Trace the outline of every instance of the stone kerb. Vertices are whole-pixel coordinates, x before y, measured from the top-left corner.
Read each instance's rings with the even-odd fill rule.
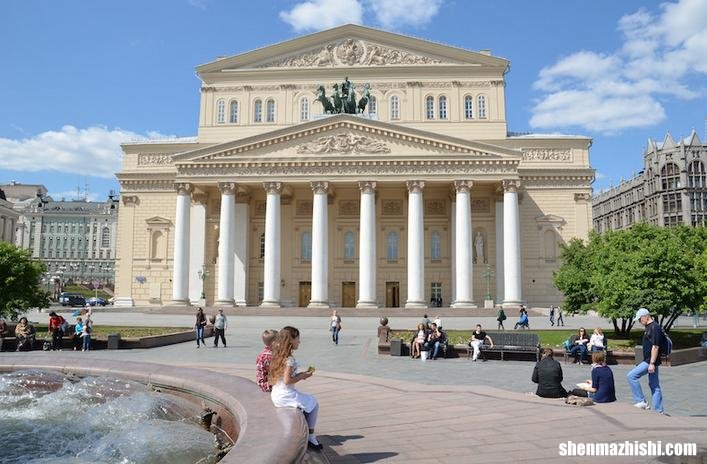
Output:
[[[243,378],[194,368],[185,368],[138,362],[124,363],[99,359],[91,361],[90,366],[76,366],[76,359],[71,357],[51,357],[29,353],[16,353],[11,355],[0,355],[0,373],[26,369],[43,369],[75,374],[79,376],[98,375],[112,376],[132,380],[181,397],[200,405],[204,404],[217,413],[215,424],[224,429],[230,437],[237,436],[235,446],[220,462],[224,464],[249,463],[299,463],[305,455],[308,431],[304,416],[296,409],[274,408],[268,395],[263,394],[253,382]]]

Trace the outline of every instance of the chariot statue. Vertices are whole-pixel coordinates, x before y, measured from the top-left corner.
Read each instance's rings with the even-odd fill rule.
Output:
[[[362,96],[357,102],[356,95],[355,85],[346,77],[341,84],[335,83],[332,87],[332,96],[327,98],[325,86],[321,85],[318,88],[318,95],[317,100],[322,104],[325,114],[339,114],[343,113],[350,114],[360,114],[365,112],[368,103],[370,99],[370,84],[364,84],[361,94]]]

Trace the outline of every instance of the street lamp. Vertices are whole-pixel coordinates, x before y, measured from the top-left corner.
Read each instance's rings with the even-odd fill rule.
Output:
[[[490,287],[490,282],[491,278],[496,274],[491,270],[491,265],[487,265],[486,269],[482,275],[486,280],[486,291],[485,300],[491,300]]]
[[[197,273],[198,277],[201,282],[201,294],[200,298],[205,301],[205,298],[204,281],[209,274],[208,269],[207,271],[203,265],[202,269],[198,270]]]

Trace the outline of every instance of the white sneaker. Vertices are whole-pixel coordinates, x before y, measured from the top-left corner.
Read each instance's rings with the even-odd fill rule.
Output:
[[[641,409],[647,410],[651,408],[650,407],[647,402],[643,401],[641,401],[639,402],[634,404],[634,407]]]

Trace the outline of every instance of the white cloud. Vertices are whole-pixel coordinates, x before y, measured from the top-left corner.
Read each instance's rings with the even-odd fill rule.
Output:
[[[49,191],[48,195],[52,197],[53,200],[58,201],[63,199],[67,201],[86,198],[88,202],[89,201],[93,202],[106,200],[106,196],[101,193],[103,192],[93,192],[89,190],[88,196],[82,188],[80,191],[75,190],[69,191],[63,191],[59,192]]]
[[[703,0],[680,0],[662,4],[658,13],[643,9],[619,19],[618,29],[622,34],[623,42],[620,48],[610,53],[601,53],[583,50],[562,58],[540,71],[534,87],[544,93],[533,109],[530,126],[540,128],[555,128],[573,126],[603,133],[617,133],[626,128],[651,126],[665,120],[666,114],[661,100],[668,98],[691,99],[699,97],[703,89],[692,90],[685,81],[692,75],[707,74],[707,11]]]
[[[363,8],[361,4],[358,0],[310,0],[298,4],[289,11],[281,11],[279,15],[282,20],[292,26],[295,31],[300,32],[311,30],[316,30],[325,29],[348,23],[361,24],[363,17]]]
[[[66,124],[60,131],[47,131],[30,138],[20,139],[0,138],[0,169],[35,172],[40,171],[53,171],[107,178],[113,178],[115,173],[120,170],[122,153],[120,143],[143,139],[166,138],[166,136],[153,132],[144,135],[120,129],[108,129],[104,127],[90,127],[82,130]]]
[[[444,0],[308,0],[296,4],[290,11],[282,11],[278,14],[282,20],[291,25],[296,32],[313,31],[329,28],[348,23],[360,24],[364,22],[364,14],[372,17],[373,22],[389,29],[397,29],[404,26],[412,26],[419,27],[428,23],[438,12]]]
[[[402,26],[409,25],[418,27],[427,24],[438,12],[444,0],[367,0],[366,5],[375,15],[377,22],[385,28],[389,28],[396,29]]]

